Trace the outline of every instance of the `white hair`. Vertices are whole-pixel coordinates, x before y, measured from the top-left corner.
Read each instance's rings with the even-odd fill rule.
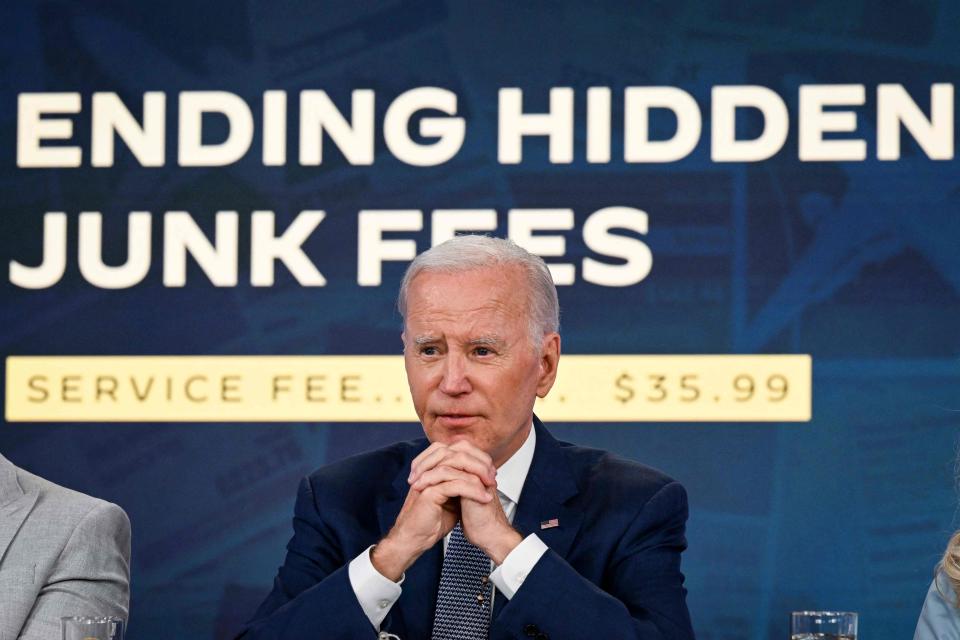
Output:
[[[401,282],[397,304],[401,317],[406,319],[408,289],[415,277],[424,272],[457,273],[488,267],[515,265],[521,267],[526,280],[529,299],[529,330],[532,345],[539,351],[541,344],[541,337],[552,332],[559,332],[559,306],[556,288],[548,268],[542,258],[529,252],[511,240],[479,235],[459,235],[434,247],[417,256],[410,264]]]

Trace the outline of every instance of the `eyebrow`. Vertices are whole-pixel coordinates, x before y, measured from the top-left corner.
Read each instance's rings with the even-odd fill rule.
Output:
[[[484,335],[470,340],[467,344],[475,346],[494,346],[502,344],[502,339],[495,335]],[[421,335],[414,338],[414,344],[418,346],[440,342],[442,338],[432,335]]]

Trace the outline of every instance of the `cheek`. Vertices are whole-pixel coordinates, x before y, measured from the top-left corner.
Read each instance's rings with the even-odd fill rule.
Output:
[[[515,393],[520,389],[527,391],[536,387],[538,381],[539,369],[536,362],[525,362],[522,366],[518,366],[512,369],[502,378],[502,385],[507,387]]]
[[[415,363],[408,363],[406,367],[406,372],[408,385],[413,395],[422,394],[428,390],[430,385],[430,378],[429,373]]]

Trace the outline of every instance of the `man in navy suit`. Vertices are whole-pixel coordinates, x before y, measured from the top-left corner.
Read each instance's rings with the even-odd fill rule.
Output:
[[[328,465],[302,481],[296,503],[293,536],[271,592],[241,636],[245,638],[457,638],[602,638],[693,639],[679,559],[685,547],[686,495],[681,485],[655,470],[605,452],[557,442],[532,413],[535,397],[545,397],[555,381],[560,353],[557,294],[545,262],[506,240],[461,235],[422,254],[411,264],[402,282],[398,305],[404,320],[404,355],[409,387],[427,439],[397,444]]]

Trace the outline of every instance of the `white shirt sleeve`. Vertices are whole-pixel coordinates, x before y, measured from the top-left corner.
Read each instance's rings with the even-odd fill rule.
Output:
[[[403,575],[397,584],[379,573],[373,565],[370,556],[372,545],[351,561],[348,567],[348,577],[354,593],[361,607],[373,626],[379,630],[380,625],[402,593],[401,585],[404,579]]]
[[[506,598],[511,599],[523,583],[527,576],[548,548],[536,534],[531,533],[507,555],[502,564],[491,573],[490,578],[494,585]]]

